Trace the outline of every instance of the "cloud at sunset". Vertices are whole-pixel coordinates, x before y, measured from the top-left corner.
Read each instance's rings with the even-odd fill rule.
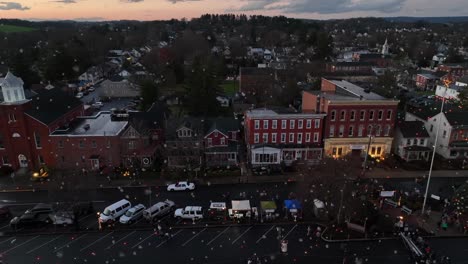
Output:
[[[28,10],[31,8],[22,5],[22,4],[15,2],[0,2],[0,10]]]
[[[468,7],[465,0],[448,0],[444,1],[434,0],[18,0],[13,2],[7,1],[0,2],[0,17],[27,19],[33,18],[42,19],[67,19],[97,17],[109,20],[133,19],[138,20],[161,20],[199,17],[203,14],[210,13],[229,13],[253,15],[255,14],[268,16],[283,15],[290,17],[318,19],[329,19],[354,17],[379,16],[462,16],[468,14]]]

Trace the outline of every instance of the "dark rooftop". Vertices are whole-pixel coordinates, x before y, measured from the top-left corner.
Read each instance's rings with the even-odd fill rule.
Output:
[[[446,112],[445,115],[448,121],[451,125],[453,127],[457,128],[461,128],[468,127],[468,112]]]
[[[49,124],[55,121],[68,112],[83,104],[80,100],[66,93],[59,89],[52,89],[35,96],[31,98],[32,104],[32,108],[25,113],[45,124]]]
[[[400,130],[404,138],[427,137],[430,137],[425,127],[423,122],[419,121],[403,121],[399,123],[398,122],[397,126]]]

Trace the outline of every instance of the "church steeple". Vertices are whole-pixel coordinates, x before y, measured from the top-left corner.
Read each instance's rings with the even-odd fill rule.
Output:
[[[388,55],[389,53],[389,47],[387,37],[385,41],[385,42],[382,47],[382,52],[381,50],[382,55]]]
[[[9,70],[8,72],[4,78],[0,78],[0,84],[2,92],[3,97],[3,101],[6,103],[15,103],[22,102],[26,100],[23,86],[24,84],[23,80],[21,78],[14,76]]]

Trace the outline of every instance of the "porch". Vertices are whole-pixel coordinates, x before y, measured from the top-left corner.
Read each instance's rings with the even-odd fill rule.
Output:
[[[416,161],[423,160],[428,161],[430,154],[431,151],[429,147],[419,146],[414,145],[412,146],[408,146],[403,148],[403,154],[401,158],[408,162],[411,161]]]

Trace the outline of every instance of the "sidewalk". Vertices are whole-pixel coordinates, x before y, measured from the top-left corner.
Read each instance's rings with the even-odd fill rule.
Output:
[[[255,183],[263,183],[301,181],[306,177],[300,173],[289,173],[281,175],[250,175],[227,177],[215,177],[199,178],[194,181],[201,185],[232,184]],[[159,178],[152,179],[148,178],[137,179],[137,181],[127,178],[112,179],[109,183],[107,178],[98,174],[92,182],[84,181],[80,181],[77,186],[84,189],[89,188],[103,188],[128,187],[161,186],[165,186],[172,180],[167,180]],[[0,192],[13,191],[20,191],[48,189],[51,181],[66,181],[66,177],[62,179],[57,176],[51,176],[48,180],[41,182],[32,182],[29,177],[23,176],[16,176],[14,179],[7,177],[0,178]],[[407,171],[399,169],[389,171],[384,169],[376,168],[366,172],[365,178],[409,178],[413,179],[427,175],[428,171]],[[440,178],[447,177],[468,177],[468,170],[462,171],[442,170],[444,171],[433,171],[432,177]]]

